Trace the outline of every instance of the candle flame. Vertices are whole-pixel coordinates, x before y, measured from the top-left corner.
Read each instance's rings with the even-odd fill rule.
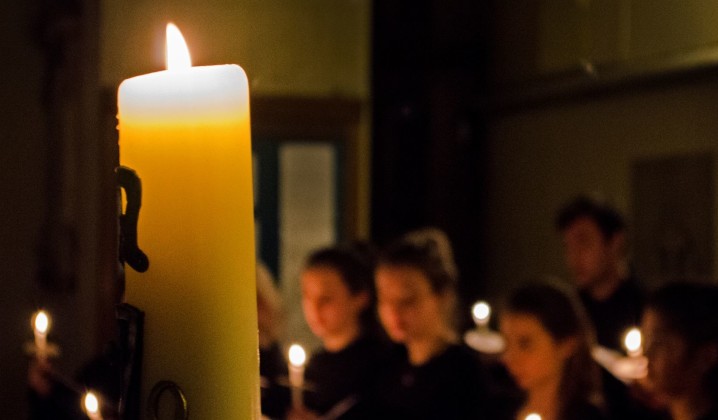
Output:
[[[168,22],[166,30],[166,64],[168,70],[176,70],[187,69],[192,66],[190,56],[187,45],[182,35],[177,26]]]
[[[85,395],[84,401],[84,405],[87,413],[92,415],[99,413],[99,401],[96,395],[92,391],[88,391]]]
[[[540,420],[542,419],[540,415],[535,413],[529,413],[525,418],[525,420]]]
[[[306,360],[306,353],[304,349],[300,345],[296,344],[292,344],[289,349],[288,355],[290,363],[295,367],[299,367],[303,366]]]
[[[642,338],[641,333],[639,329],[634,327],[629,330],[626,334],[624,340],[624,344],[626,349],[629,353],[633,353],[637,352],[641,349],[642,343]]]
[[[484,301],[479,301],[474,304],[472,308],[472,314],[475,320],[480,321],[484,321],[488,319],[490,315],[491,311],[490,306]]]
[[[36,331],[40,334],[46,334],[49,328],[50,321],[49,317],[45,311],[40,310],[36,314],[34,318],[34,327]]]

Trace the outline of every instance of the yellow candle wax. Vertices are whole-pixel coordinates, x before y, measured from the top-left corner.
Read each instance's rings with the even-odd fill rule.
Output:
[[[192,419],[259,419],[259,386],[252,181],[248,82],[244,71],[236,65],[190,67],[187,55],[187,66],[135,77],[124,81],[118,91],[120,163],[135,170],[142,181],[142,206],[139,217],[138,243],[150,260],[149,270],[141,274],[127,269],[125,301],[145,311],[145,324],[142,393],[143,405],[152,386],[163,380],[174,381],[184,391]]]

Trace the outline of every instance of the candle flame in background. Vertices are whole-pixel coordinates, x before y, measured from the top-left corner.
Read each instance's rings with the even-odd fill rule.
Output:
[[[168,70],[176,70],[189,69],[192,65],[188,48],[183,36],[177,26],[171,23],[168,23],[166,29],[166,64]]]
[[[298,367],[303,366],[306,360],[306,353],[304,349],[300,345],[296,344],[292,344],[289,349],[288,354],[290,363],[294,366]]]
[[[46,334],[49,329],[50,321],[49,317],[45,311],[40,310],[35,314],[33,322],[33,326],[37,333],[42,334],[42,335]]]
[[[489,319],[491,311],[490,306],[484,301],[479,301],[474,304],[472,308],[472,315],[476,321],[485,321]]]
[[[88,391],[84,398],[84,406],[87,413],[91,415],[98,414],[99,412],[99,401],[96,395],[92,391]]]
[[[642,344],[642,338],[641,333],[639,329],[634,327],[627,331],[624,340],[624,345],[629,354],[635,354],[640,352]]]
[[[542,419],[540,415],[535,413],[529,413],[525,418],[525,420],[540,420]]]

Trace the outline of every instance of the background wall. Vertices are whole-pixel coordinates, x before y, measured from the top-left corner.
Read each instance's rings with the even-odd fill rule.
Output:
[[[484,265],[489,292],[494,294],[533,275],[550,274],[565,276],[560,240],[553,227],[556,209],[576,194],[597,191],[613,201],[631,222],[641,211],[641,222],[662,210],[640,208],[646,191],[638,191],[637,168],[647,162],[668,162],[696,156],[705,157],[712,168],[718,143],[718,73],[715,59],[718,48],[718,34],[709,21],[718,14],[716,5],[698,1],[678,4],[637,0],[600,2],[566,0],[562,2],[496,2],[492,68],[494,100],[487,139],[486,206]],[[673,180],[655,194],[669,197],[685,194],[684,217],[704,220],[700,228],[711,236],[691,257],[703,264],[703,269],[687,268],[682,276],[713,280],[715,255],[715,175],[699,180],[684,172],[673,174]],[[639,265],[634,267],[646,285],[653,288],[668,277]],[[644,260],[664,244],[634,241],[634,254]],[[696,183],[709,192],[708,197],[695,197]],[[695,231],[694,240],[703,234]],[[700,202],[701,208],[690,208]]]
[[[713,23],[718,15],[718,5],[700,0],[689,0],[681,2],[641,0],[559,0],[528,2],[517,0],[493,1],[495,43],[492,62],[495,80],[499,82],[517,82],[559,74],[583,71],[587,64],[597,67],[615,66],[621,64],[642,65],[646,70],[646,64],[656,60],[690,60],[698,56],[715,55],[715,47],[718,41],[718,30]]]
[[[212,0],[198,4],[190,0],[170,1],[131,0],[123,3],[104,1],[102,16],[101,80],[103,85],[114,86],[125,78],[144,73],[164,69],[164,34],[166,23],[170,21],[178,25],[188,44],[194,65],[236,63],[244,68],[250,80],[253,95],[287,94],[301,96],[344,96],[369,98],[369,25],[371,8],[368,0],[349,0],[345,1],[317,0],[300,1]]]
[[[0,389],[0,413],[17,413],[17,418],[24,418],[25,408],[24,391],[26,358],[22,352],[23,342],[32,338],[29,321],[35,306],[32,298],[34,289],[31,281],[36,274],[37,261],[35,257],[36,243],[45,209],[43,181],[43,160],[38,158],[44,150],[40,125],[33,123],[44,118],[39,101],[41,84],[42,60],[38,50],[29,45],[30,34],[28,26],[37,11],[35,7],[28,5],[18,7],[4,2],[0,8],[2,19],[0,26],[0,49],[4,54],[2,70],[3,77],[20,83],[3,83],[3,101],[10,101],[14,106],[4,106],[0,118],[0,129],[2,133],[0,144],[0,176],[3,180],[2,194],[4,203],[0,207],[0,253],[2,259],[0,279],[0,315],[3,338],[0,342],[0,368],[2,385]]]
[[[560,240],[554,229],[555,210],[576,194],[598,190],[611,199],[630,219],[633,213],[632,166],[641,159],[687,155],[694,152],[709,153],[713,158],[718,147],[718,80],[713,79],[613,93],[588,100],[574,100],[545,107],[528,109],[498,118],[491,127],[489,139],[490,164],[488,190],[489,216],[486,224],[487,244],[487,274],[492,290],[496,291],[536,274],[552,274],[565,276]]]

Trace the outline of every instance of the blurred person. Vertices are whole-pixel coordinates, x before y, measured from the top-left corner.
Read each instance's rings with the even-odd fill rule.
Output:
[[[374,270],[374,256],[370,245],[360,242],[318,249],[308,256],[300,276],[303,308],[305,318],[312,332],[321,340],[322,347],[309,358],[305,371],[304,409],[293,408],[289,418],[295,419],[314,418],[318,417],[344,420],[368,418],[366,396],[374,382],[385,354],[388,342],[382,334],[376,316],[373,276]]]
[[[432,419],[475,419],[492,418],[491,407],[487,406],[487,388],[485,372],[476,353],[460,341],[455,330],[455,292],[458,276],[449,240],[441,230],[429,228],[407,234],[389,246],[380,254],[375,276],[380,320],[390,339],[398,344],[390,362],[375,390],[379,418]]]
[[[578,290],[580,299],[596,332],[597,344],[615,351],[624,352],[622,340],[626,332],[640,322],[645,295],[628,268],[626,245],[626,224],[622,215],[604,199],[598,196],[579,195],[558,211],[555,226],[562,236],[567,267]],[[611,374],[605,369],[601,369],[604,394],[612,419],[643,420],[660,418],[659,412],[650,403],[651,398],[635,387],[629,387]]]
[[[630,275],[626,259],[626,226],[622,215],[602,199],[586,196],[578,196],[559,210],[556,219],[556,228],[561,234],[564,246],[566,264],[574,283],[579,290],[580,297],[591,321],[595,327],[598,344],[622,352],[622,337],[628,329],[637,325],[640,321],[644,295],[634,278]]]
[[[580,420],[607,419],[601,389],[599,368],[591,356],[591,348],[595,339],[593,331],[578,298],[566,287],[556,284],[543,282],[530,284],[519,288],[510,295],[499,317],[500,329],[506,341],[506,346],[502,361],[520,389],[524,391],[525,397],[516,410],[515,418],[523,420],[528,414],[535,413],[540,415],[543,420]]]
[[[258,326],[259,340],[261,400],[261,413],[268,418],[284,418],[290,404],[290,391],[285,382],[288,375],[288,367],[279,342],[280,335],[283,323],[283,314],[281,297],[275,285],[274,277],[266,265],[258,261],[256,269],[257,295]]]
[[[645,354],[648,360],[648,375],[647,380],[651,388],[666,404],[672,420],[718,420],[718,286],[688,283],[673,283],[661,288],[648,300],[642,323]]]

